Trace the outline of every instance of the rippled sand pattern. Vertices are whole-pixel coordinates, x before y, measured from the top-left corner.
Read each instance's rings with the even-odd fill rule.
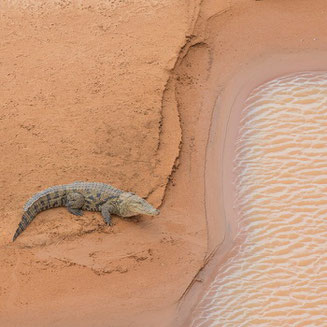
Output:
[[[256,89],[248,99],[243,112],[235,162],[237,197],[235,203],[239,216],[240,232],[238,246],[234,247],[232,255],[221,267],[210,287],[193,314],[193,327],[226,326],[238,327],[243,326],[327,326],[327,72],[307,73],[289,75],[269,82]]]

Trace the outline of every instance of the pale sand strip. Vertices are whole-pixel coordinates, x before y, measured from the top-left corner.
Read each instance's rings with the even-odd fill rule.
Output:
[[[299,71],[312,70],[323,70],[327,65],[326,55],[321,52],[314,52],[310,54],[305,53],[292,55],[277,55],[266,58],[259,63],[253,63],[233,77],[220,97],[218,98],[213,116],[209,142],[207,148],[206,179],[206,205],[209,236],[209,248],[211,252],[210,260],[206,267],[198,274],[197,278],[205,283],[195,283],[183,300],[180,307],[181,322],[182,326],[190,326],[190,319],[182,324],[182,320],[190,309],[200,300],[202,295],[209,286],[220,266],[232,255],[229,251],[236,246],[237,222],[239,218],[233,207],[233,200],[235,196],[235,189],[231,182],[235,177],[232,167],[235,154],[235,145],[239,129],[241,110],[246,99],[252,90],[259,85],[278,76]],[[226,225],[226,232],[224,241],[217,250],[215,246],[215,237],[217,222],[221,226]],[[217,193],[220,189],[223,199]]]

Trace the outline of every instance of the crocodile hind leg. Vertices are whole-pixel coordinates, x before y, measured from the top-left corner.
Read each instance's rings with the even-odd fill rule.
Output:
[[[78,216],[82,216],[83,215],[83,211],[80,209],[83,207],[85,200],[84,196],[81,194],[77,192],[69,192],[67,196],[67,201],[66,206],[69,212],[73,214]]]

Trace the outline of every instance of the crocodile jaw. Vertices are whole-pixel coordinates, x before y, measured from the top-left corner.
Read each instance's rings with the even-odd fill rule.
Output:
[[[161,212],[157,209],[156,209],[150,205],[149,206],[149,203],[147,207],[133,207],[132,211],[133,210],[136,214],[142,214],[151,216],[155,216],[159,214]]]
[[[142,198],[134,194],[129,192],[125,192],[119,197],[122,201],[121,206],[122,216],[127,217],[136,216],[134,215],[142,214],[151,216],[155,216],[159,214],[160,212],[159,210],[155,208]]]

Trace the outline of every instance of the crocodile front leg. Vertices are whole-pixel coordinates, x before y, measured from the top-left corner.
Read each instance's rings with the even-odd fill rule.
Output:
[[[113,224],[111,220],[111,213],[113,209],[113,206],[107,202],[101,207],[101,213],[106,224],[110,226],[114,225]]]
[[[73,214],[78,216],[82,216],[83,215],[83,211],[80,209],[83,207],[85,200],[84,196],[81,194],[77,192],[70,192],[67,196],[67,201],[66,206],[68,211]]]

